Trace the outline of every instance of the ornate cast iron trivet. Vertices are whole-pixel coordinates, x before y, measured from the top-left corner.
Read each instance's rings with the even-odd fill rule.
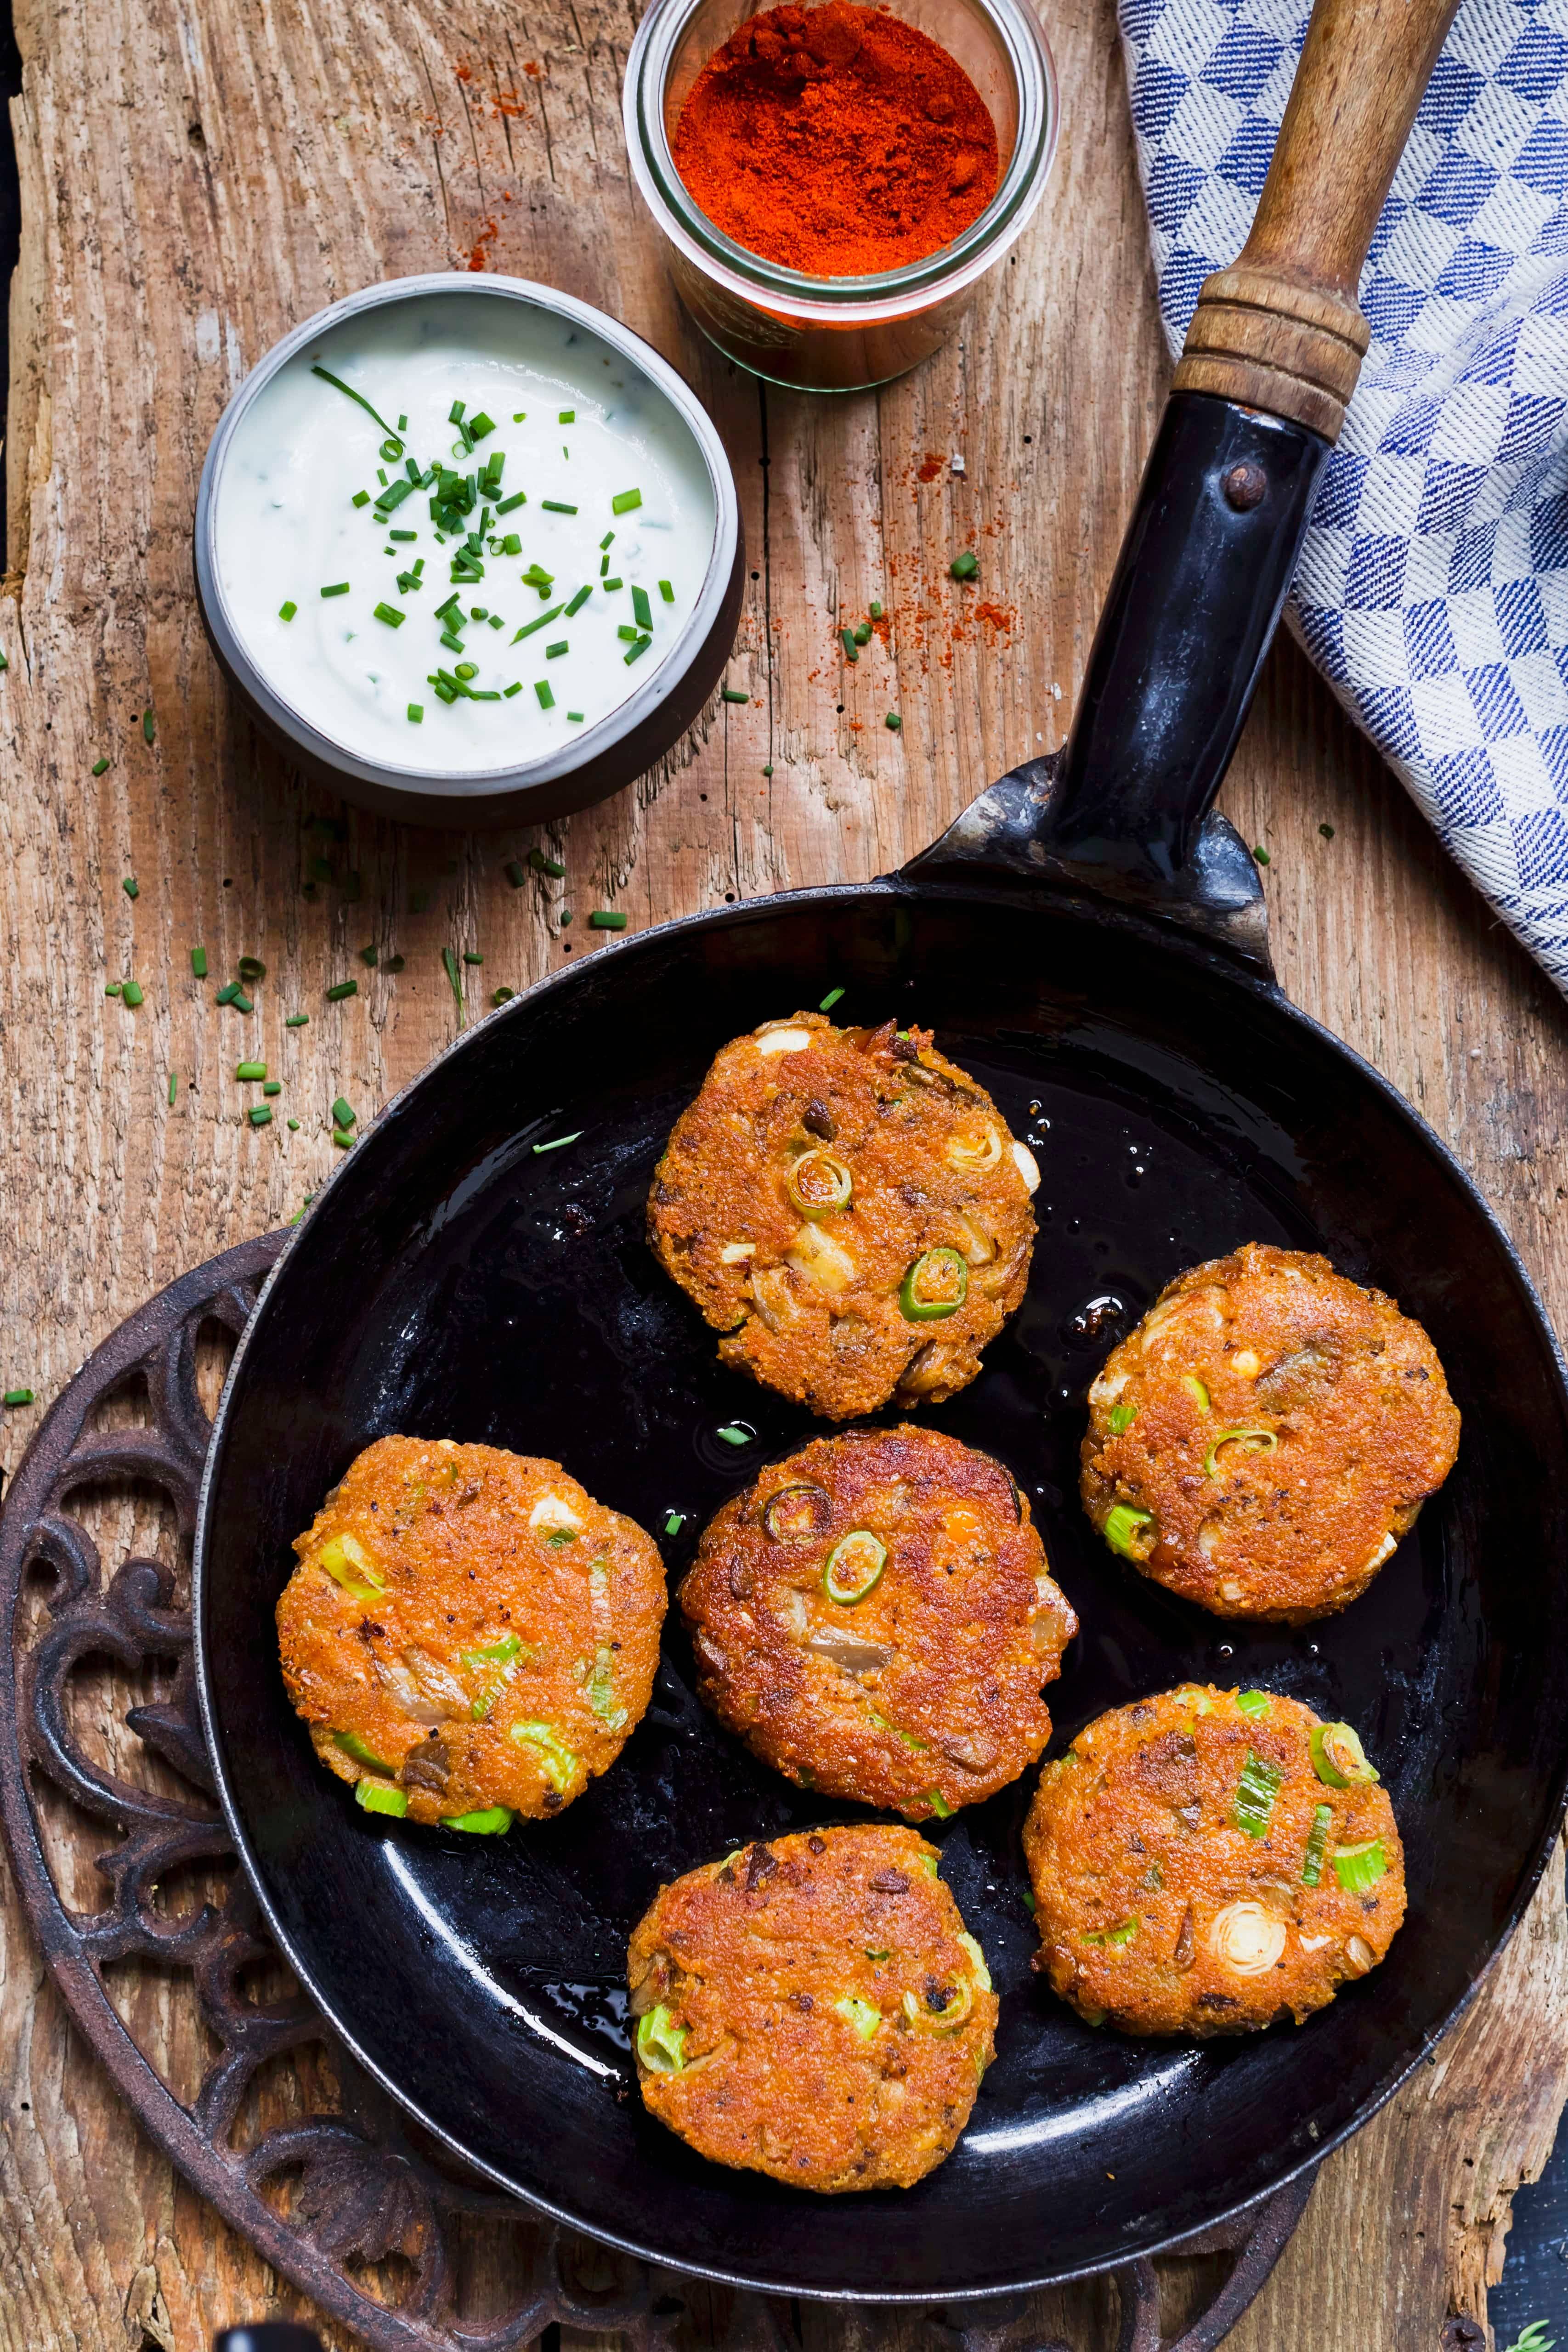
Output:
[[[627,2352],[658,2352],[686,2315],[688,2283],[586,2245],[461,2171],[420,2140],[394,2104],[335,2046],[301,1995],[253,1999],[242,1980],[277,1961],[216,1810],[196,1711],[189,1609],[177,1604],[175,1573],[158,1559],[127,1557],[110,1573],[71,1501],[88,1488],[155,1488],[172,1512],[187,1558],[210,1426],[197,1396],[197,1339],[214,1323],[237,1339],[283,1235],[243,1244],[172,1284],[100,1345],[47,1415],[0,1511],[0,1599],[10,1631],[0,1661],[0,1804],[13,1869],[51,1975],[70,2012],[147,2133],[181,2172],[283,2276],[378,2352],[511,2352],[556,2325],[616,2336]],[[1301,2179],[1239,2222],[1188,2242],[1183,2252],[1235,2257],[1219,2291],[1174,2343],[1162,2336],[1156,2265],[1141,2260],[1114,2273],[1121,2313],[1119,2352],[1214,2352],[1264,2284],[1300,2217],[1311,2184]],[[105,1969],[131,1959],[191,1974],[201,2016],[219,2047],[190,2104],[178,2100],[121,2021],[104,1982]],[[174,1797],[117,1777],[92,1759],[73,1728],[68,1686],[80,1667],[107,1659],[128,1676],[174,1670],[169,1699],[126,1709],[124,1724],[182,1783]],[[310,2044],[328,2046],[338,2084],[337,2110],[280,2124],[247,2141],[238,2124],[260,2069]],[[96,1861],[110,1891],[101,1910],[68,1908],[49,1867],[36,1793],[41,1779],[115,1841]],[[965,2352],[1067,2352],[1023,2299],[926,2313],[931,2344]],[[505,2224],[517,2238],[504,2310],[465,2316],[458,2284],[466,2233]],[[724,2338],[733,2352],[795,2352],[801,2331],[787,2304],[736,2295]],[[159,1885],[192,1867],[230,1875],[226,1891],[194,1912],[173,1916],[157,1902]],[[99,1426],[100,1407],[138,1384],[145,1390],[145,1418],[139,1425]],[[583,2271],[616,2283],[584,2287]]]

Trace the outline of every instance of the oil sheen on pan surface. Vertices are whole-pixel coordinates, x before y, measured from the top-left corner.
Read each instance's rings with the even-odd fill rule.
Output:
[[[1562,1389],[1525,1285],[1500,1239],[1405,1107],[1270,993],[1100,924],[1009,907],[842,891],[669,929],[533,995],[474,1034],[383,1117],[306,1223],[248,1334],[215,1452],[200,1549],[201,1659],[226,1792],[278,1931],[355,2047],[436,2127],[510,2185],[592,2230],[670,2263],[800,2292],[892,2298],[982,2293],[1127,2258],[1261,2194],[1321,2149],[1395,2080],[1471,1986],[1544,1851],[1557,1798],[1568,1687]],[[864,1812],[816,1801],[755,1763],[693,1701],[691,1658],[673,1611],[651,1709],[617,1765],[560,1819],[487,1841],[371,1821],[316,1764],[278,1675],[270,1614],[298,1533],[355,1451],[388,1430],[454,1436],[552,1457],[660,1540],[675,1582],[717,1503],[822,1425],[717,1364],[714,1336],[653,1260],[643,1206],[660,1146],[720,1044],[745,1028],[816,1004],[838,985],[837,1020],[919,1019],[986,1087],[1042,1166],[1031,1289],[975,1382],[929,1419],[1004,1459],[1029,1493],[1051,1566],[1083,1626],[1049,1695],[1055,1754],[1103,1709],[1186,1678],[1281,1689],[1359,1728],[1392,1796],[1406,1845],[1411,1915],[1385,1965],[1302,2028],[1198,2046],[1129,2040],[1081,2025],[1037,1978],[1018,1834],[1035,1777],[927,1832],[1003,1998],[997,2055],[956,2153],[913,2192],[819,2199],[706,2165],[642,2113],[626,2046],[625,1942],[658,1885],[742,1841]],[[1301,1630],[1221,1623],[1142,1580],[1093,1537],[1076,1498],[1086,1388],[1105,1356],[1173,1274],[1247,1239],[1324,1249],[1342,1272],[1391,1290],[1437,1344],[1466,1423],[1458,1468],[1362,1601]]]

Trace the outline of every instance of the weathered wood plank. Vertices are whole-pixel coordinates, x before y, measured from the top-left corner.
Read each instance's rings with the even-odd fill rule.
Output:
[[[16,593],[0,603],[1,845],[0,1168],[12,1235],[0,1272],[0,1372],[50,1394],[94,1342],[162,1279],[291,1213],[331,1161],[328,1106],[340,1089],[369,1111],[446,1042],[457,1020],[439,949],[480,948],[483,988],[523,982],[586,951],[586,908],[613,900],[639,923],[791,882],[883,871],[928,840],[984,781],[1061,732],[1164,383],[1111,18],[1106,0],[1068,0],[1049,16],[1067,109],[1058,169],[1042,216],[947,353],[882,394],[828,403],[763,392],[701,345],[678,310],[626,176],[617,95],[633,16],[624,5],[424,0],[22,0],[25,93],[16,108],[27,239],[12,300],[9,557]],[[479,245],[489,267],[548,278],[626,317],[700,385],[735,459],[753,573],[731,673],[753,701],[713,709],[670,760],[618,801],[556,830],[571,881],[510,890],[500,866],[528,838],[405,835],[307,793],[229,710],[202,640],[190,592],[188,528],[201,453],[232,386],[281,329],[371,278],[467,261]],[[1250,839],[1265,841],[1276,952],[1288,990],[1388,1072],[1476,1170],[1561,1318],[1568,1307],[1563,1219],[1564,1010],[1438,854],[1411,807],[1291,647],[1280,648],[1225,798]],[[1352,2337],[1373,2352],[1433,2343],[1448,2309],[1480,2310],[1512,2184],[1539,2166],[1568,2084],[1568,1988],[1559,1877],[1451,2044],[1325,2173],[1296,2245],[1235,2343],[1280,2352]],[[225,2321],[299,2305],[145,2147],[66,2025],[12,1904],[1,1920],[0,2038],[10,2093],[0,2130],[0,2347],[198,2347]],[[200,2060],[200,2029],[167,1985],[130,1978],[121,1993],[178,2081]],[[241,1048],[265,1055],[302,1130],[246,1129],[227,1076]],[[218,1013],[187,975],[195,940],[218,969],[252,951],[269,966],[251,1020]],[[1110,2341],[1110,2297],[1089,2288],[1041,2314],[1088,2345]],[[847,673],[835,627],[879,594],[889,634]],[[822,2352],[900,2331],[813,2315]],[[86,1899],[92,1849],[60,1823],[60,1861]],[[955,589],[946,562],[972,535],[983,560],[978,589]],[[369,940],[408,960],[397,979],[368,973],[356,951]],[[100,991],[129,972],[148,990],[135,1015]],[[268,2091],[279,2116],[307,2095],[286,2075]],[[329,1008],[323,988],[353,971],[362,994]],[[30,1417],[14,1418],[4,1448],[14,1465]]]

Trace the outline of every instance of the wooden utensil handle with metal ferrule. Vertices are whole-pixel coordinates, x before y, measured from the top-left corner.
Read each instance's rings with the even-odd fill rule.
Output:
[[[1172,388],[1215,394],[1305,425],[1335,441],[1370,339],[1356,297],[1362,268],[1401,152],[1457,6],[1457,0],[1317,0],[1252,230],[1237,262],[1205,281]]]

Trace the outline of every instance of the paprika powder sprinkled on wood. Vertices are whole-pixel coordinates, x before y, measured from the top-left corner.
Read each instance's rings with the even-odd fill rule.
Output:
[[[852,0],[827,0],[820,7],[778,6],[748,19],[710,59],[685,100],[672,142],[675,165],[693,200],[731,239],[770,260],[817,277],[865,277],[921,260],[954,240],[989,205],[998,185],[998,142],[991,115],[969,77],[939,44],[895,15]]]

